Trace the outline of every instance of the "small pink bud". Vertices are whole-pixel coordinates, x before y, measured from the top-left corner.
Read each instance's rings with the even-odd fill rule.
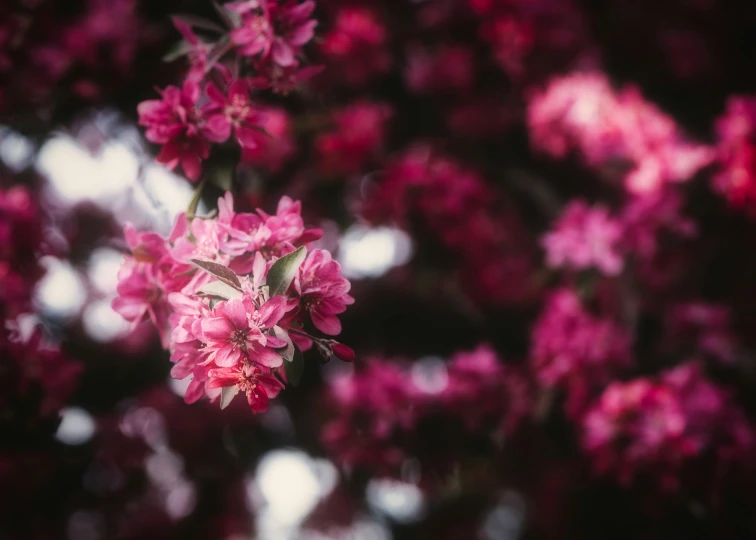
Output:
[[[338,358],[343,361],[348,362],[352,362],[355,358],[355,354],[353,350],[349,347],[343,344],[339,343],[335,343],[332,347],[333,354]]]

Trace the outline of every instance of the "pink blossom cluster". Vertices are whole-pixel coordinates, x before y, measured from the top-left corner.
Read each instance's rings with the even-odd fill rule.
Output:
[[[173,22],[184,38],[184,53],[188,56],[190,67],[181,87],[169,86],[161,91],[161,99],[143,101],[138,107],[139,123],[147,128],[146,136],[149,141],[163,146],[156,159],[172,170],[179,165],[190,180],[196,183],[202,174],[202,162],[209,158],[212,144],[221,144],[233,138],[242,151],[242,158],[250,163],[264,165],[277,170],[290,152],[288,120],[279,109],[271,109],[252,97],[252,92],[269,88],[279,92],[286,92],[317,72],[317,68],[300,66],[301,48],[312,39],[317,23],[311,16],[316,4],[311,0],[300,3],[295,0],[246,0],[226,4],[219,8],[228,27],[215,42],[206,41],[197,35],[192,26],[198,24],[194,19],[187,21],[178,16]],[[199,27],[216,26],[210,21],[203,21]]]
[[[138,3],[134,0],[87,0],[73,16],[62,15],[60,9],[48,2],[9,2],[0,13],[0,105],[0,111],[10,111],[13,106],[37,106],[48,102],[53,94],[63,97],[73,96],[87,101],[101,99],[118,82],[131,74],[138,51],[144,46],[147,39],[137,31],[143,23],[138,14]],[[66,85],[57,85],[64,80]]]
[[[148,318],[157,329],[174,365],[171,374],[176,379],[191,378],[184,398],[190,404],[205,395],[214,400],[220,397],[222,407],[239,391],[244,392],[251,407],[256,412],[264,411],[287,382],[297,383],[302,369],[301,351],[315,346],[327,361],[333,355],[346,360],[353,360],[352,350],[332,339],[311,335],[308,325],[331,337],[341,332],[339,316],[354,299],[349,295],[350,283],[340,275],[340,267],[327,251],[307,247],[322,235],[321,229],[306,228],[300,213],[301,204],[286,197],[281,198],[275,215],[259,210],[254,213],[236,213],[231,195],[227,193],[219,202],[218,217],[210,218],[180,214],[169,237],[165,239],[153,232],[139,233],[129,226],[125,232],[132,254],[125,262],[119,274],[118,296],[113,302],[114,309],[135,325]]]
[[[701,354],[705,354],[725,365],[731,365],[736,362],[739,345],[732,327],[730,310],[726,306],[698,301],[681,303],[671,306],[665,319],[665,336],[666,346],[673,350],[682,347],[691,348]]]
[[[576,199],[568,203],[554,223],[551,230],[543,236],[541,242],[546,254],[546,263],[548,267],[576,272],[594,270],[605,276],[618,276],[627,266],[627,262],[631,261],[647,269],[652,267],[659,252],[659,246],[665,235],[682,239],[696,236],[695,223],[682,215],[681,196],[670,188],[659,191],[630,197],[619,211],[613,212],[603,204],[589,206],[584,200]]]
[[[575,292],[564,287],[550,293],[532,331],[531,366],[538,381],[547,388],[558,388],[567,392],[567,410],[572,415],[581,413],[591,393],[631,367],[631,338],[625,330],[609,317],[596,316],[589,311]]]
[[[561,68],[580,61],[589,47],[584,16],[572,0],[468,0],[469,5],[480,20],[479,37],[490,46],[494,59],[510,78],[516,80],[541,74],[544,70],[553,69],[552,63],[562,62]]]
[[[332,15],[331,28],[323,34],[320,50],[331,68],[339,71],[347,83],[353,85],[361,85],[385,73],[390,69],[392,61],[387,46],[387,30],[374,9],[365,5],[357,6],[348,4],[336,7]]]
[[[617,275],[623,268],[623,258],[619,248],[623,231],[620,223],[611,217],[607,208],[602,205],[590,207],[583,201],[576,200],[569,203],[554,225],[554,230],[545,235],[542,242],[546,252],[547,264],[553,268],[565,267],[574,270],[583,270],[594,268],[608,275]]]
[[[481,345],[472,351],[456,353],[436,372],[417,375],[405,364],[376,359],[364,363],[351,373],[340,374],[330,382],[328,393],[334,416],[324,427],[321,433],[323,443],[342,462],[351,467],[377,468],[388,473],[396,472],[404,460],[422,452],[423,441],[418,439],[419,426],[435,416],[458,420],[468,434],[484,432],[511,434],[530,410],[530,396],[526,381],[515,371],[504,366],[494,351],[487,345]]]
[[[65,405],[76,387],[82,366],[62,353],[58,347],[48,341],[42,327],[31,315],[34,306],[32,300],[34,289],[44,272],[38,260],[46,251],[43,239],[42,215],[31,191],[22,185],[13,185],[5,190],[0,189],[0,360],[0,426],[9,421],[27,421],[34,425],[38,417],[50,417]],[[30,411],[33,416],[32,420],[15,418],[22,411]]]
[[[752,454],[756,435],[742,412],[733,402],[727,391],[707,379],[695,363],[687,363],[662,373],[656,378],[640,378],[627,382],[612,382],[584,417],[582,445],[589,454],[598,473],[613,473],[625,484],[640,476],[648,477],[665,489],[678,490],[682,473],[706,455],[713,453],[723,466],[736,460],[748,460]]]
[[[573,150],[592,167],[602,170],[616,163],[625,165],[628,171],[622,176],[625,186],[631,193],[647,193],[660,190],[665,184],[685,182],[714,159],[714,151],[707,146],[688,141],[672,119],[646,100],[635,87],[627,87],[618,92],[614,90],[605,76],[598,73],[575,73],[568,76],[552,79],[544,90],[531,94],[527,110],[527,122],[533,148],[561,159]]]
[[[418,233],[430,234],[431,242],[439,244],[452,253],[458,264],[455,270],[470,295],[477,300],[496,303],[520,302],[531,293],[528,278],[532,263],[530,254],[523,244],[524,238],[522,229],[514,212],[501,213],[497,207],[497,196],[476,171],[464,167],[451,158],[435,153],[428,146],[415,146],[388,164],[384,176],[363,203],[360,213],[367,219],[374,222],[392,221],[405,229],[415,227]]]
[[[713,186],[719,191],[735,206],[749,209],[753,208],[756,197],[756,181],[754,177],[756,170],[756,147],[754,135],[756,134],[756,98],[743,96],[734,96],[728,99],[725,112],[716,122],[718,171],[713,178]]]
[[[39,210],[29,190],[17,185],[4,190],[0,189],[0,319],[14,317],[31,309],[31,298],[33,287],[42,274],[38,259],[42,252],[42,230]]]
[[[329,173],[349,175],[362,171],[367,164],[376,157],[386,140],[387,122],[391,116],[391,109],[387,104],[365,101],[358,101],[332,112],[333,130],[320,134],[314,142],[320,156],[321,168],[325,173]]]

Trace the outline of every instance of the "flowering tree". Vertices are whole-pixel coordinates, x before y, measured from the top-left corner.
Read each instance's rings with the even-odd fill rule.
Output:
[[[750,73],[753,9],[682,0],[669,4],[556,0],[428,0],[421,2],[367,2],[360,0],[88,0],[79,2],[16,0],[0,7],[0,429],[0,486],[11,495],[0,506],[0,538],[366,538],[427,539],[753,537],[756,431],[753,329],[756,275],[756,81]]]

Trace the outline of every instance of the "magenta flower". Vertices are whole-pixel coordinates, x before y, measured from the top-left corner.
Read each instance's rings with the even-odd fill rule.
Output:
[[[190,68],[185,80],[197,82],[202,80],[208,70],[208,58],[210,50],[210,46],[202,41],[194,32],[190,26],[178,18],[174,17],[173,20],[174,25],[184,38],[191,48],[188,55]]]
[[[201,338],[209,352],[208,359],[220,367],[233,367],[245,361],[251,361],[266,367],[278,367],[282,365],[283,359],[274,349],[286,346],[286,342],[265,332],[273,328],[285,314],[286,300],[280,296],[273,297],[258,308],[252,298],[246,296],[242,299],[233,299],[218,303],[209,316],[201,321]]]
[[[206,131],[201,126],[201,120],[198,115],[196,104],[200,96],[200,88],[196,83],[187,80],[181,89],[174,86],[168,86],[162,92],[162,100],[148,100],[138,104],[139,124],[147,127],[146,136],[150,142],[164,145],[156,160],[171,169],[180,164],[186,175],[191,181],[197,181],[201,175],[202,161],[209,156],[209,147],[206,136],[208,134],[213,135],[213,130]]]
[[[284,165],[296,150],[293,137],[291,122],[288,114],[285,109],[277,107],[260,108],[259,128],[264,132],[264,136],[258,138],[256,147],[242,147],[242,161],[260,167],[264,167],[274,173],[279,172]]]
[[[316,4],[310,0],[300,3],[290,0],[279,2],[275,0],[252,1],[228,3],[229,8],[242,15],[242,25],[231,32],[231,41],[239,48],[239,52],[246,56],[259,56],[264,60],[270,58],[277,64],[283,67],[293,66],[296,62],[296,56],[301,52],[301,47],[312,39],[317,22],[311,16]]]
[[[254,412],[264,412],[269,407],[269,399],[276,397],[284,386],[282,382],[267,370],[256,365],[250,364],[241,364],[231,368],[223,368],[213,369],[208,372],[210,380],[207,386],[211,389],[237,386],[239,390],[245,393],[249,404]]]
[[[592,455],[597,472],[617,475],[620,482],[627,484],[640,474],[650,475],[665,489],[674,490],[679,487],[681,469],[684,465],[693,463],[707,452],[713,451],[724,460],[734,458],[749,459],[753,448],[754,434],[741,410],[734,405],[726,392],[705,378],[695,364],[684,364],[662,374],[658,381],[641,378],[626,383],[616,382],[609,386],[583,420],[583,448]]]
[[[613,377],[625,370],[630,363],[630,340],[626,332],[611,320],[593,315],[584,308],[578,296],[572,290],[560,289],[550,295],[532,331],[531,365],[539,382],[547,387],[561,387],[568,391],[568,412],[572,414],[580,412],[585,405],[585,391],[600,387]]]
[[[341,324],[337,316],[346,310],[346,306],[353,304],[354,300],[348,293],[350,289],[350,282],[340,274],[340,265],[332,259],[331,255],[328,251],[316,249],[311,252],[301,266],[293,282],[296,292],[301,298],[301,302],[304,309],[309,312],[313,323],[317,329],[329,335],[336,335],[341,332]]]
[[[238,79],[229,85],[226,96],[213,83],[209,83],[206,90],[210,103],[202,109],[208,120],[208,125],[212,127],[218,140],[226,140],[233,131],[239,144],[243,149],[255,149],[267,136],[262,129],[263,116],[253,104],[250,98],[250,88],[249,83],[242,79]]]
[[[595,268],[608,275],[616,275],[622,270],[623,260],[619,245],[623,232],[619,223],[610,216],[608,210],[600,205],[590,207],[582,201],[573,201],[565,209],[551,232],[544,236],[543,243],[546,252],[548,265],[553,268],[565,267],[575,270],[583,270]]]
[[[366,101],[359,101],[333,112],[334,129],[330,132],[320,135],[315,142],[321,161],[321,168],[326,172],[340,174],[351,174],[359,172],[378,152],[383,145],[387,134],[386,125],[391,115],[391,108],[385,104]]]

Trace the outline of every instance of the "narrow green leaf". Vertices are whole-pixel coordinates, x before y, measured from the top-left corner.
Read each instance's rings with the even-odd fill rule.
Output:
[[[287,342],[287,346],[283,349],[279,351],[284,360],[288,362],[292,362],[294,357],[295,351],[295,347],[287,331],[279,326],[273,326],[273,332],[274,336]]]
[[[235,298],[242,298],[242,292],[227,284],[221,281],[215,281],[202,286],[197,291],[205,295],[219,297],[227,300]]]
[[[242,20],[241,16],[237,13],[219,4],[217,1],[213,0],[213,5],[216,10],[220,16],[229,27],[234,28],[241,26]]]
[[[222,388],[220,400],[220,408],[224,409],[228,406],[239,391],[238,385],[234,385],[234,386]]]
[[[167,53],[162,57],[163,62],[172,62],[188,54],[192,50],[192,46],[185,40],[181,40],[169,49]]]
[[[191,218],[195,217],[198,206],[201,200],[201,196],[203,188],[205,184],[206,179],[203,179],[198,185],[195,190],[192,198],[187,209],[187,217],[191,219]]]
[[[241,291],[241,284],[237,275],[229,268],[223,265],[214,262],[192,259],[191,262],[205,271],[218,278],[221,282],[225,283],[238,290]]]
[[[304,369],[304,361],[303,356],[299,348],[295,344],[294,349],[294,354],[292,360],[288,362],[284,362],[284,367],[288,382],[290,382],[293,386],[297,386],[301,380]]]
[[[267,276],[266,283],[269,287],[271,296],[284,294],[296,275],[297,271],[307,256],[307,250],[304,245],[293,252],[278,259],[271,267]]]
[[[222,33],[226,31],[221,26],[214,22],[205,18],[190,14],[178,14],[171,17],[184,23],[193,28],[199,28],[215,32]]]

